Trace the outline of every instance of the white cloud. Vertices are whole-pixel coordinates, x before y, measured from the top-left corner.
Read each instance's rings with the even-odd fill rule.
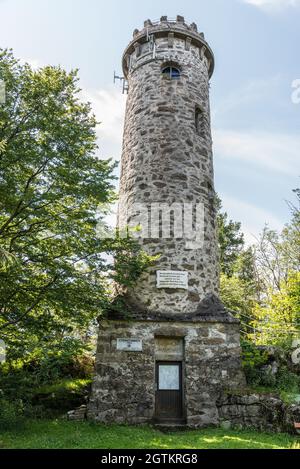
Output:
[[[281,11],[284,9],[294,7],[299,7],[300,5],[300,0],[243,0],[245,4],[246,3],[250,4],[263,10],[268,12],[277,11]]]
[[[239,109],[245,109],[247,105],[250,105],[254,103],[259,103],[264,100],[276,97],[278,100],[278,89],[281,83],[281,78],[280,74],[275,76],[261,79],[254,79],[244,83],[241,87],[236,89],[216,102],[212,110],[212,117],[214,120],[222,118],[228,113],[230,113],[234,110]]]
[[[37,59],[29,59],[24,62],[28,63],[34,70],[36,70],[41,67],[43,66],[39,60]]]
[[[109,86],[109,87],[98,90],[84,90],[82,93],[82,100],[91,102],[93,112],[95,113],[97,120],[101,123],[98,127],[97,133],[99,140],[100,153],[102,158],[111,157],[119,161],[121,156],[122,138],[125,112],[126,98],[118,87]]]
[[[97,119],[100,124],[97,129],[97,134],[99,141],[100,154],[102,158],[112,158],[119,161],[121,156],[122,138],[125,114],[126,96],[118,86],[110,86],[98,90],[94,89],[84,89],[81,93],[81,98],[84,102],[88,101],[91,103],[93,111]],[[45,66],[39,59],[31,58],[23,58],[20,63],[24,64],[27,63],[35,70]]]
[[[253,204],[240,200],[238,200],[230,196],[222,194],[222,199],[223,209],[228,212],[229,217],[234,220],[239,220],[242,224],[242,231],[244,232],[246,244],[250,245],[254,244],[262,231],[263,228],[267,223],[270,228],[281,231],[283,227],[284,222],[276,217],[276,215]]]
[[[84,102],[88,101],[91,103],[93,111],[97,119],[100,124],[97,129],[97,134],[99,141],[100,154],[102,158],[109,158],[111,157],[116,160],[120,160],[121,154],[123,127],[124,123],[126,99],[126,95],[122,93],[121,87],[116,86],[110,86],[98,90],[94,89],[84,89],[81,93],[81,98]],[[24,64],[27,63],[35,70],[45,66],[39,59],[33,58],[23,58],[20,63]]]
[[[45,66],[46,65],[39,60],[40,59],[32,58],[25,58],[20,60],[21,64],[25,64],[25,63],[29,64],[32,68],[34,70],[38,70],[40,68]]]
[[[292,176],[300,175],[299,161],[300,145],[300,136],[294,135],[264,132],[263,131],[243,132],[228,130],[220,130],[216,129],[213,133],[214,139],[214,149],[217,156],[222,159],[227,159],[238,160],[242,163],[244,162],[252,166],[263,167],[272,171],[281,173]]]

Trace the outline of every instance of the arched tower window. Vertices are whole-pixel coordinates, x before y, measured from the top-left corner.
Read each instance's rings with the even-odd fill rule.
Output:
[[[205,138],[205,114],[203,110],[198,106],[196,106],[195,111],[195,127],[197,134],[203,138]]]
[[[179,79],[181,75],[181,72],[179,68],[175,66],[171,65],[169,65],[162,68],[162,75],[170,79]]]

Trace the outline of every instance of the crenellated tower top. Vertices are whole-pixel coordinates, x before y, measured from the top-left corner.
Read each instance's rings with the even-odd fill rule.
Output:
[[[188,24],[183,17],[178,15],[175,19],[170,19],[166,16],[162,16],[159,21],[152,21],[149,19],[144,22],[144,26],[142,30],[135,29],[133,33],[133,39],[127,47],[123,55],[123,70],[126,80],[132,65],[132,57],[136,60],[148,53],[152,55],[156,53],[155,46],[156,40],[160,38],[167,38],[166,47],[169,51],[174,45],[174,39],[179,38],[184,39],[186,50],[189,50],[193,45],[198,51],[199,57],[206,60],[210,78],[214,70],[214,55],[206,40],[203,32],[198,32],[198,26],[194,23]]]

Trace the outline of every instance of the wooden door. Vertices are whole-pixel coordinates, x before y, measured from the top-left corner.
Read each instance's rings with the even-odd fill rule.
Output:
[[[155,417],[157,421],[179,421],[183,419],[183,409],[182,386],[182,362],[156,362],[156,394]]]

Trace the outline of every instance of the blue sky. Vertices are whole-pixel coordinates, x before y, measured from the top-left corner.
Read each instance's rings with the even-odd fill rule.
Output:
[[[173,0],[142,2],[138,0],[0,0],[0,47],[12,47],[16,56],[36,67],[48,64],[60,64],[66,68],[79,68],[83,98],[91,100],[98,118],[102,123],[98,131],[101,156],[120,159],[125,99],[119,87],[112,84],[113,71],[121,72],[121,55],[135,28],[140,28],[146,18],[157,19],[164,14],[172,18],[179,14],[184,15],[189,22],[196,22],[213,49],[216,57],[216,68],[211,84],[211,97],[216,183],[216,188],[223,200],[224,206],[232,218],[241,221],[248,241],[252,242],[267,222],[273,229],[280,229],[289,219],[289,211],[285,201],[293,199],[292,189],[300,186],[300,104],[292,104],[292,81],[300,78],[299,46],[300,42],[300,0],[187,0],[183,1]]]

